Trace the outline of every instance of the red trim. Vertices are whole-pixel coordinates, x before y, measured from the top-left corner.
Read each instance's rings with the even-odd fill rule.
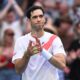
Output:
[[[52,35],[49,40],[49,41],[45,43],[42,47],[46,49],[47,51],[49,49],[53,41],[57,36],[56,35]]]

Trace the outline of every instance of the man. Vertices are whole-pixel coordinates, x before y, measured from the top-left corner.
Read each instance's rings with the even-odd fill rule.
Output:
[[[27,12],[27,17],[29,18],[31,25],[31,33],[28,34],[18,39],[15,44],[14,51],[15,55],[13,57],[12,61],[15,65],[16,72],[18,73],[22,73],[22,80],[59,80],[58,77],[58,75],[57,68],[64,69],[65,67],[65,52],[61,41],[60,38],[54,35],[49,33],[48,32],[44,32],[44,23],[45,25],[44,11],[42,7],[36,6],[32,6]],[[51,44],[50,41],[49,41],[51,37],[53,36],[51,35],[53,35],[54,39],[52,42]],[[48,51],[43,47],[49,47]],[[50,48],[49,45],[46,46],[46,43],[49,42],[50,46]]]

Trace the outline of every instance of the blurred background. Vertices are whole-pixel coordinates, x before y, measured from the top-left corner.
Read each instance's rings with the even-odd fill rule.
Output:
[[[13,47],[16,40],[17,39],[21,36],[26,34],[30,32],[31,28],[30,22],[28,20],[26,16],[27,9],[33,5],[42,6],[44,8],[45,12],[46,24],[45,22],[44,30],[50,32],[50,33],[58,35],[61,39],[62,41],[67,55],[66,62],[67,67],[63,70],[65,71],[58,70],[59,72],[59,74],[60,80],[80,80],[80,0],[0,0],[0,80],[21,80],[21,75],[17,75],[15,71],[14,66],[11,62],[12,57],[14,53],[13,52]]]

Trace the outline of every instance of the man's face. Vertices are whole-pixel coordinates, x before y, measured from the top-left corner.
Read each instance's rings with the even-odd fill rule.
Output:
[[[8,13],[7,12],[6,19],[8,22],[13,22],[15,19],[15,15],[13,11]]]
[[[63,32],[67,32],[71,27],[72,26],[68,23],[65,22],[61,23],[61,29]]]
[[[60,34],[65,36],[69,30],[72,26],[71,24],[64,22],[62,23],[61,24],[59,30],[59,32]]]
[[[45,23],[45,20],[44,15],[42,11],[43,10],[38,9],[36,11],[35,9],[32,13],[31,11],[30,23],[31,22],[32,29],[39,30],[41,30],[43,27]]]

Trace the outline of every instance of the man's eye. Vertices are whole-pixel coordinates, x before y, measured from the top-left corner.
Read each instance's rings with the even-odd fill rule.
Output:
[[[32,16],[34,17],[31,17],[35,19],[39,17],[40,18],[44,17],[42,16],[44,15],[41,15],[37,16]]]
[[[33,16],[33,18],[37,18],[39,16]]]
[[[40,18],[44,17],[42,16],[44,15],[39,15]]]

